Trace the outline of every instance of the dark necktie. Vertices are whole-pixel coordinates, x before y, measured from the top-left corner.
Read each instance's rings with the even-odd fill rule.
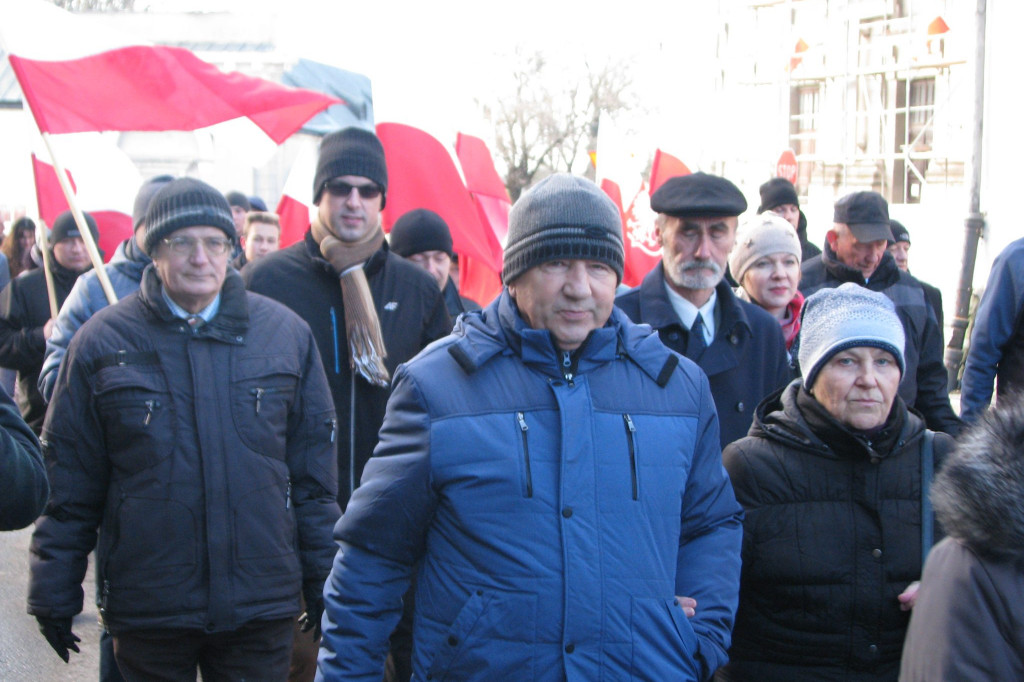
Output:
[[[704,325],[702,317],[700,313],[698,313],[690,329],[688,337],[686,356],[694,361],[698,360],[706,349],[707,345],[704,334]]]

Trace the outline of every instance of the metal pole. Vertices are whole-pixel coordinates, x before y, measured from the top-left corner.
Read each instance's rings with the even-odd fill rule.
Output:
[[[977,0],[976,13],[976,30],[974,114],[974,131],[972,145],[969,210],[965,223],[965,239],[962,264],[951,336],[945,355],[949,391],[957,387],[959,371],[964,356],[963,347],[969,320],[969,311],[978,243],[985,225],[985,220],[980,210],[983,129],[986,14],[986,0]]]

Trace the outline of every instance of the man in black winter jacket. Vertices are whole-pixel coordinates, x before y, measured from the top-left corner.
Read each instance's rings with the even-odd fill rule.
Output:
[[[330,531],[340,514],[336,502],[335,418],[324,372],[309,327],[285,306],[245,291],[238,274],[227,266],[236,232],[227,203],[219,191],[200,181],[184,177],[167,184],[154,197],[147,214],[145,248],[153,262],[144,272],[139,292],[99,311],[76,332],[60,369],[42,438],[53,493],[32,537],[28,607],[50,645],[66,661],[77,645],[70,623],[82,607],[86,559],[98,540],[97,563],[102,569],[101,616],[113,636],[116,660],[126,679],[194,679],[197,667],[206,679],[282,679],[287,673],[300,595],[305,595],[309,629],[319,623],[323,586],[335,553]]]
[[[905,329],[906,341],[906,368],[899,389],[899,394],[907,404],[922,413],[929,429],[957,435],[962,425],[949,403],[946,372],[942,360],[942,336],[934,313],[919,282],[909,274],[900,270],[887,250],[887,242],[893,239],[886,200],[879,193],[863,191],[847,195],[836,202],[833,228],[828,231],[824,254],[803,263],[800,289],[806,298],[820,289],[837,287],[846,282],[851,282],[882,293],[892,300]]]
[[[41,430],[46,411],[46,404],[37,386],[45,355],[46,341],[52,333],[54,322],[51,312],[44,269],[40,267],[14,279],[0,294],[0,365],[18,370],[16,397],[22,416],[37,435]],[[63,304],[79,276],[92,267],[82,236],[70,211],[66,211],[55,219],[51,235],[50,262],[57,308]],[[85,218],[94,240],[98,240],[97,224],[91,215],[85,214]]]

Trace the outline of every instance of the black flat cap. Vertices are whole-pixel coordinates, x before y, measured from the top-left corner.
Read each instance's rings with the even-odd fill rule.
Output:
[[[747,202],[741,191],[730,181],[721,177],[700,172],[689,175],[674,177],[666,181],[651,197],[650,206],[656,212],[677,217],[727,217],[738,216],[747,209]]]
[[[834,222],[846,224],[859,242],[869,242],[881,240],[893,241],[886,199],[876,192],[862,191],[848,194],[835,203]]]

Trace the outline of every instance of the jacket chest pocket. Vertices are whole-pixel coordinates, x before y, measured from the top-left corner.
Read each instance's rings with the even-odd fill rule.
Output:
[[[234,368],[231,390],[232,415],[238,436],[245,445],[256,452],[281,460],[285,459],[289,415],[296,400],[300,375],[298,369],[278,357],[261,356],[239,359]]]
[[[115,469],[126,475],[132,475],[155,465],[167,458],[173,449],[175,438],[175,420],[171,395],[163,374],[157,366],[118,365],[104,368],[97,373],[94,391],[95,402],[104,430],[104,445]]]

